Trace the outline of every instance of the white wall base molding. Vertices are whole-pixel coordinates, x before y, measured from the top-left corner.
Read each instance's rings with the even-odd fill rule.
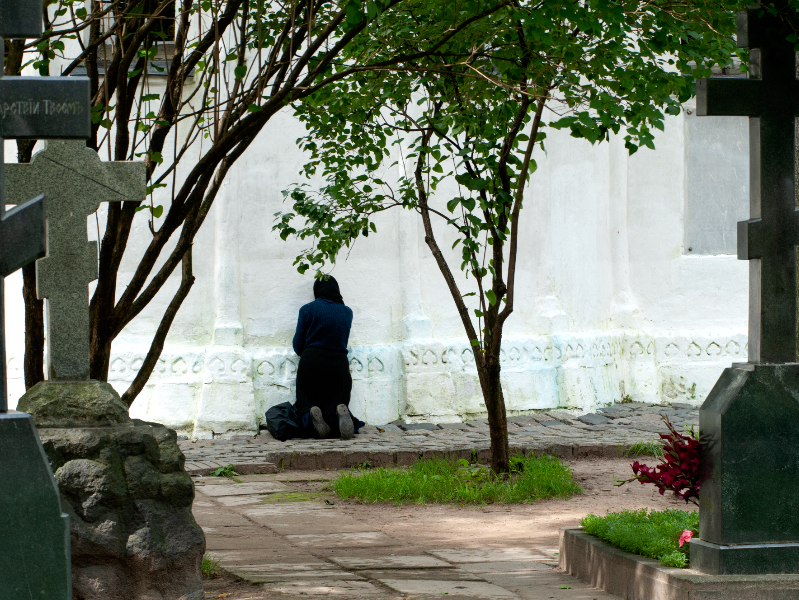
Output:
[[[733,362],[746,362],[746,335],[741,332],[686,334],[675,332],[653,335],[619,330],[611,332],[562,333],[545,336],[510,336],[503,343],[502,364],[503,388],[508,414],[559,408],[582,413],[627,399],[652,403],[685,402],[699,406],[723,370]],[[133,417],[163,423],[195,438],[222,437],[256,431],[268,407],[294,399],[298,357],[288,348],[257,348],[214,347],[206,348],[171,348],[162,356],[152,377],[130,411]],[[471,349],[466,340],[427,339],[396,344],[352,346],[349,355],[353,383],[352,412],[369,424],[383,424],[401,417],[411,422],[456,422],[486,415]],[[121,393],[133,379],[145,355],[130,349],[113,355],[109,380]]]

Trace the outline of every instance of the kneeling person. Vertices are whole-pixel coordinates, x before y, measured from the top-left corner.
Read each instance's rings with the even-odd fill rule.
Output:
[[[332,276],[315,280],[313,288],[315,300],[301,307],[293,343],[294,350],[300,357],[296,383],[296,400],[294,410],[303,427],[312,428],[320,438],[337,437],[350,440],[362,423],[350,415],[348,407],[351,395],[352,383],[347,356],[347,346],[353,318],[352,310],[343,303],[338,284]]]

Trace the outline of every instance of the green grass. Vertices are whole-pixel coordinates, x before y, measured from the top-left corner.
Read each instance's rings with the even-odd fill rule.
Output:
[[[663,457],[662,443],[653,440],[648,442],[644,441],[640,441],[632,445],[625,454],[625,456],[632,457],[644,456]]]
[[[203,577],[210,578],[215,576],[218,572],[219,565],[219,561],[213,555],[209,554],[205,554],[202,558],[201,565],[201,569]]]
[[[587,533],[591,534],[623,550],[658,560],[665,566],[684,568],[688,566],[688,544],[684,544],[681,549],[678,545],[679,536],[686,528],[698,532],[699,522],[698,512],[671,509],[647,512],[645,508],[637,511],[623,511],[616,513],[608,512],[605,518],[590,514],[583,519],[581,523]]]
[[[525,503],[552,497],[568,497],[582,492],[581,488],[573,481],[571,469],[552,456],[543,455],[539,457],[514,456],[511,460],[512,473],[509,478],[498,477],[490,469],[471,464],[466,459],[423,459],[406,469],[399,468],[353,469],[342,474],[330,484],[330,488],[341,498],[355,498],[365,503],[390,502],[397,504],[420,504],[431,503],[454,504]]]

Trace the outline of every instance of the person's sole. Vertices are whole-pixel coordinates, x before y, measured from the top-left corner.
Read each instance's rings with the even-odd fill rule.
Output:
[[[340,433],[341,439],[348,440],[354,438],[354,425],[349,411],[347,405],[339,404],[336,410],[338,416]]]
[[[331,430],[330,426],[325,422],[321,410],[315,406],[310,409],[311,422],[320,439],[323,439],[330,435]]]

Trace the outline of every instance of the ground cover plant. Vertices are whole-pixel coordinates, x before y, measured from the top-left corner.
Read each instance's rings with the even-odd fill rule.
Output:
[[[687,568],[689,564],[689,545],[683,541],[691,537],[683,533],[687,531],[697,534],[699,524],[699,512],[670,509],[662,510],[649,512],[645,509],[635,511],[624,510],[616,513],[608,512],[604,518],[589,513],[581,522],[586,532],[599,538],[623,550],[658,560],[665,566]]]
[[[526,457],[517,455],[510,459],[511,470],[509,475],[498,475],[488,468],[473,464],[464,459],[457,460],[444,458],[423,459],[406,469],[397,468],[355,469],[343,473],[330,484],[331,489],[342,498],[355,498],[364,503],[391,502],[402,504],[444,503],[461,504],[510,503],[523,503],[551,497],[563,498],[583,492],[578,484],[573,481],[571,469],[552,456]]]

